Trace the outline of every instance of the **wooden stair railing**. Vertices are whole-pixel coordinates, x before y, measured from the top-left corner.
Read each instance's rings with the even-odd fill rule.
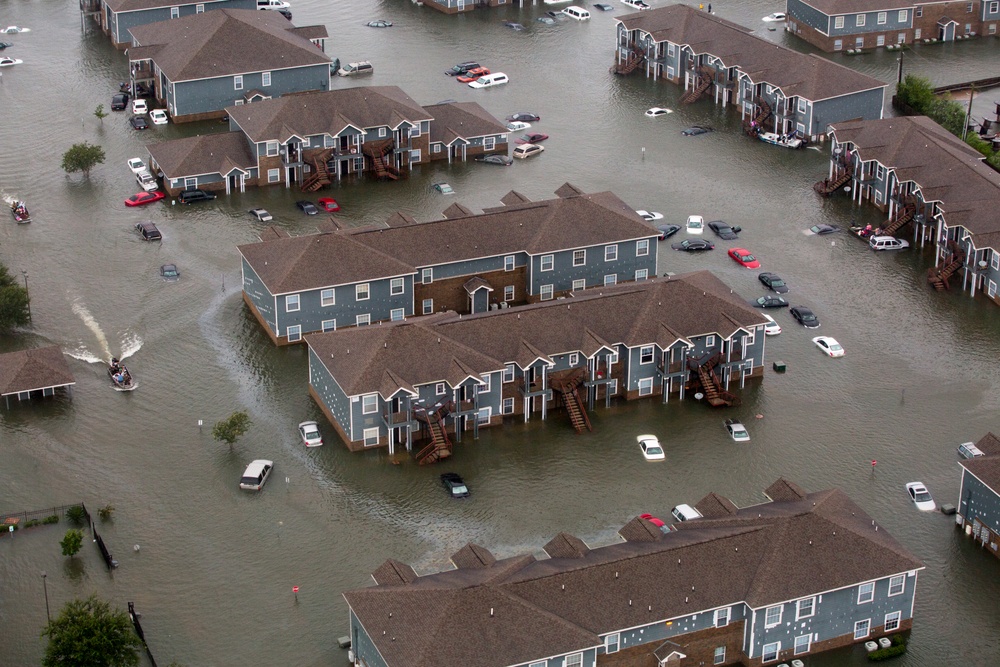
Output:
[[[816,192],[822,196],[827,197],[836,191],[848,184],[851,180],[851,174],[848,172],[844,172],[835,177],[833,180],[828,179],[815,183],[813,187]]]
[[[416,457],[419,465],[424,465],[437,462],[452,455],[452,444],[449,439],[443,421],[439,420],[427,421],[427,427],[431,434],[431,442],[420,451]]]
[[[616,74],[625,76],[635,71],[642,63],[645,58],[645,52],[634,45],[632,45],[628,56],[624,62],[617,63],[611,67],[611,71]]]
[[[912,204],[907,204],[899,211],[896,216],[887,226],[883,228],[882,235],[893,236],[897,231],[914,218],[916,211],[916,207]]]

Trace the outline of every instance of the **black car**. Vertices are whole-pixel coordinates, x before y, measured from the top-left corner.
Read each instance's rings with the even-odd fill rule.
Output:
[[[712,128],[704,126],[693,126],[682,131],[682,135],[687,136],[695,136],[707,133],[714,131]]]
[[[445,72],[446,75],[451,76],[459,76],[465,74],[471,69],[475,69],[480,67],[479,63],[472,61],[457,64]]]
[[[611,5],[603,3],[596,3],[592,6],[602,11],[613,11],[614,7]]]
[[[440,476],[442,484],[452,498],[465,498],[471,495],[461,476],[455,473],[445,473]]]
[[[136,229],[146,241],[157,241],[162,240],[161,234],[153,222],[146,221],[144,222],[139,222],[134,225]]]
[[[811,227],[810,231],[815,234],[820,235],[830,234],[839,231],[840,228],[838,227],[826,224],[819,224]]]
[[[296,207],[308,215],[315,215],[319,212],[315,205],[311,202],[306,200],[301,200],[296,202]]]
[[[497,155],[488,155],[476,157],[475,160],[484,163],[505,166],[510,166],[513,162],[513,158],[507,155],[495,154]]]
[[[561,20],[567,19],[567,16],[560,11],[551,10],[546,12],[546,14],[554,19]]]
[[[770,295],[764,295],[751,302],[751,305],[758,308],[773,308],[788,307],[789,303],[783,297]]]
[[[12,46],[14,45],[12,43],[0,42],[0,51]]]
[[[802,306],[795,306],[790,309],[791,314],[803,327],[812,329],[820,327],[820,323],[817,317],[809,308]]]
[[[704,251],[714,249],[714,244],[704,239],[685,239],[684,241],[672,244],[671,247],[676,250],[680,250],[689,252]]]
[[[790,290],[783,280],[777,274],[765,272],[763,272],[758,275],[758,280],[772,291],[779,294],[787,293]]]
[[[179,272],[174,264],[165,264],[160,267],[160,273],[161,277],[165,280],[173,280],[179,278],[180,275]]]
[[[144,116],[134,116],[129,119],[129,122],[133,129],[138,130],[143,130],[148,129],[149,125]]]
[[[708,226],[716,235],[725,240],[734,240],[738,238],[737,234],[743,230],[738,226],[732,227],[723,221],[712,221],[707,223]]]
[[[507,122],[531,122],[540,121],[540,116],[534,114],[529,112],[519,112],[508,116],[506,119]]]
[[[198,189],[193,189],[181,192],[178,198],[181,203],[185,204],[189,204],[194,202],[214,200],[217,195]]]
[[[664,240],[669,237],[673,235],[681,229],[681,225],[671,224],[665,224],[657,226],[659,233],[659,240]]]
[[[116,111],[126,110],[130,99],[128,94],[124,92],[121,92],[113,95],[111,103],[111,110]]]
[[[276,11],[286,18],[287,20],[291,21],[293,17],[291,11],[288,9],[277,9]]]

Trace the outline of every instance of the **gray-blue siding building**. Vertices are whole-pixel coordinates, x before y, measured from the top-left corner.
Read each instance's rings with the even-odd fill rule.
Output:
[[[962,469],[961,483],[956,521],[959,527],[963,528],[966,535],[970,536],[986,550],[996,556],[1000,556],[1000,439],[991,432],[975,443],[977,448],[984,455],[960,461]]]
[[[224,116],[226,108],[298,92],[325,90],[329,87],[331,58],[322,51],[327,34],[325,26],[296,27],[279,13],[252,9],[224,9],[216,12],[201,13],[131,28],[132,44],[128,51],[133,87],[142,84],[153,89],[156,100],[166,108],[176,123]]]
[[[480,428],[500,424],[505,416],[546,419],[550,410],[563,407],[577,430],[589,428],[588,413],[601,401],[607,406],[615,399],[656,398],[665,403],[673,396],[703,392],[714,405],[734,404],[736,390],[749,378],[762,376],[765,349],[764,318],[711,273],[704,272],[570,292],[566,297],[511,309],[499,309],[465,315],[452,312],[308,336],[310,393],[351,450],[387,446],[391,454],[401,447],[414,453],[421,464],[451,455],[451,436],[460,441],[468,431],[475,438]]]
[[[100,0],[98,7],[98,19],[104,32],[109,35],[116,47],[124,49],[133,43],[130,29],[143,25],[198,14],[217,9],[241,9],[252,10],[256,9],[256,0],[207,0],[195,2],[185,2],[181,0]],[[82,0],[86,4],[91,4],[93,0]]]
[[[703,517],[661,529],[638,516],[618,532],[624,542],[592,548],[576,537],[562,532],[544,546],[544,556],[518,555],[500,559],[481,546],[469,543],[450,558],[455,569],[420,576],[408,565],[389,559],[372,574],[376,586],[344,592],[350,611],[353,664],[369,667],[432,667],[446,662],[472,667],[598,667],[602,665],[772,665],[911,628],[917,576],[923,565],[847,496],[836,488],[812,494],[781,478],[764,491],[770,502],[743,508],[713,493],[696,504]]]
[[[764,131],[811,140],[823,138],[830,124],[849,119],[881,119],[883,114],[884,82],[814,55],[796,52],[754,35],[746,28],[686,5],[679,4],[626,15],[617,19],[615,70],[624,75],[641,69],[649,77],[666,79],[682,86],[686,92],[681,102],[688,103],[703,97],[713,99],[717,104],[738,106],[747,131]]]

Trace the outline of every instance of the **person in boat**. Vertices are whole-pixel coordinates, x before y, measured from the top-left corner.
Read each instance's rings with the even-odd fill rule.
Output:
[[[116,358],[112,358],[110,365],[113,373],[118,373],[120,368],[119,364],[119,360]]]
[[[125,383],[125,377],[124,373],[118,372],[113,376],[116,383],[121,385]]]

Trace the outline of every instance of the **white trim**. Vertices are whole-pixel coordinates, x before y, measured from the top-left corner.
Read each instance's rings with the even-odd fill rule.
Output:
[[[901,575],[895,575],[889,579],[888,590],[888,597],[892,597],[896,596],[901,595],[905,592],[905,575],[899,574]],[[893,583],[892,579],[901,578],[903,585],[897,593],[892,593],[892,587]]]
[[[901,624],[902,616],[902,612],[898,610],[885,615],[883,626],[883,632],[894,632],[898,630]],[[891,617],[895,617],[896,622],[896,626],[890,630],[886,627]]]

